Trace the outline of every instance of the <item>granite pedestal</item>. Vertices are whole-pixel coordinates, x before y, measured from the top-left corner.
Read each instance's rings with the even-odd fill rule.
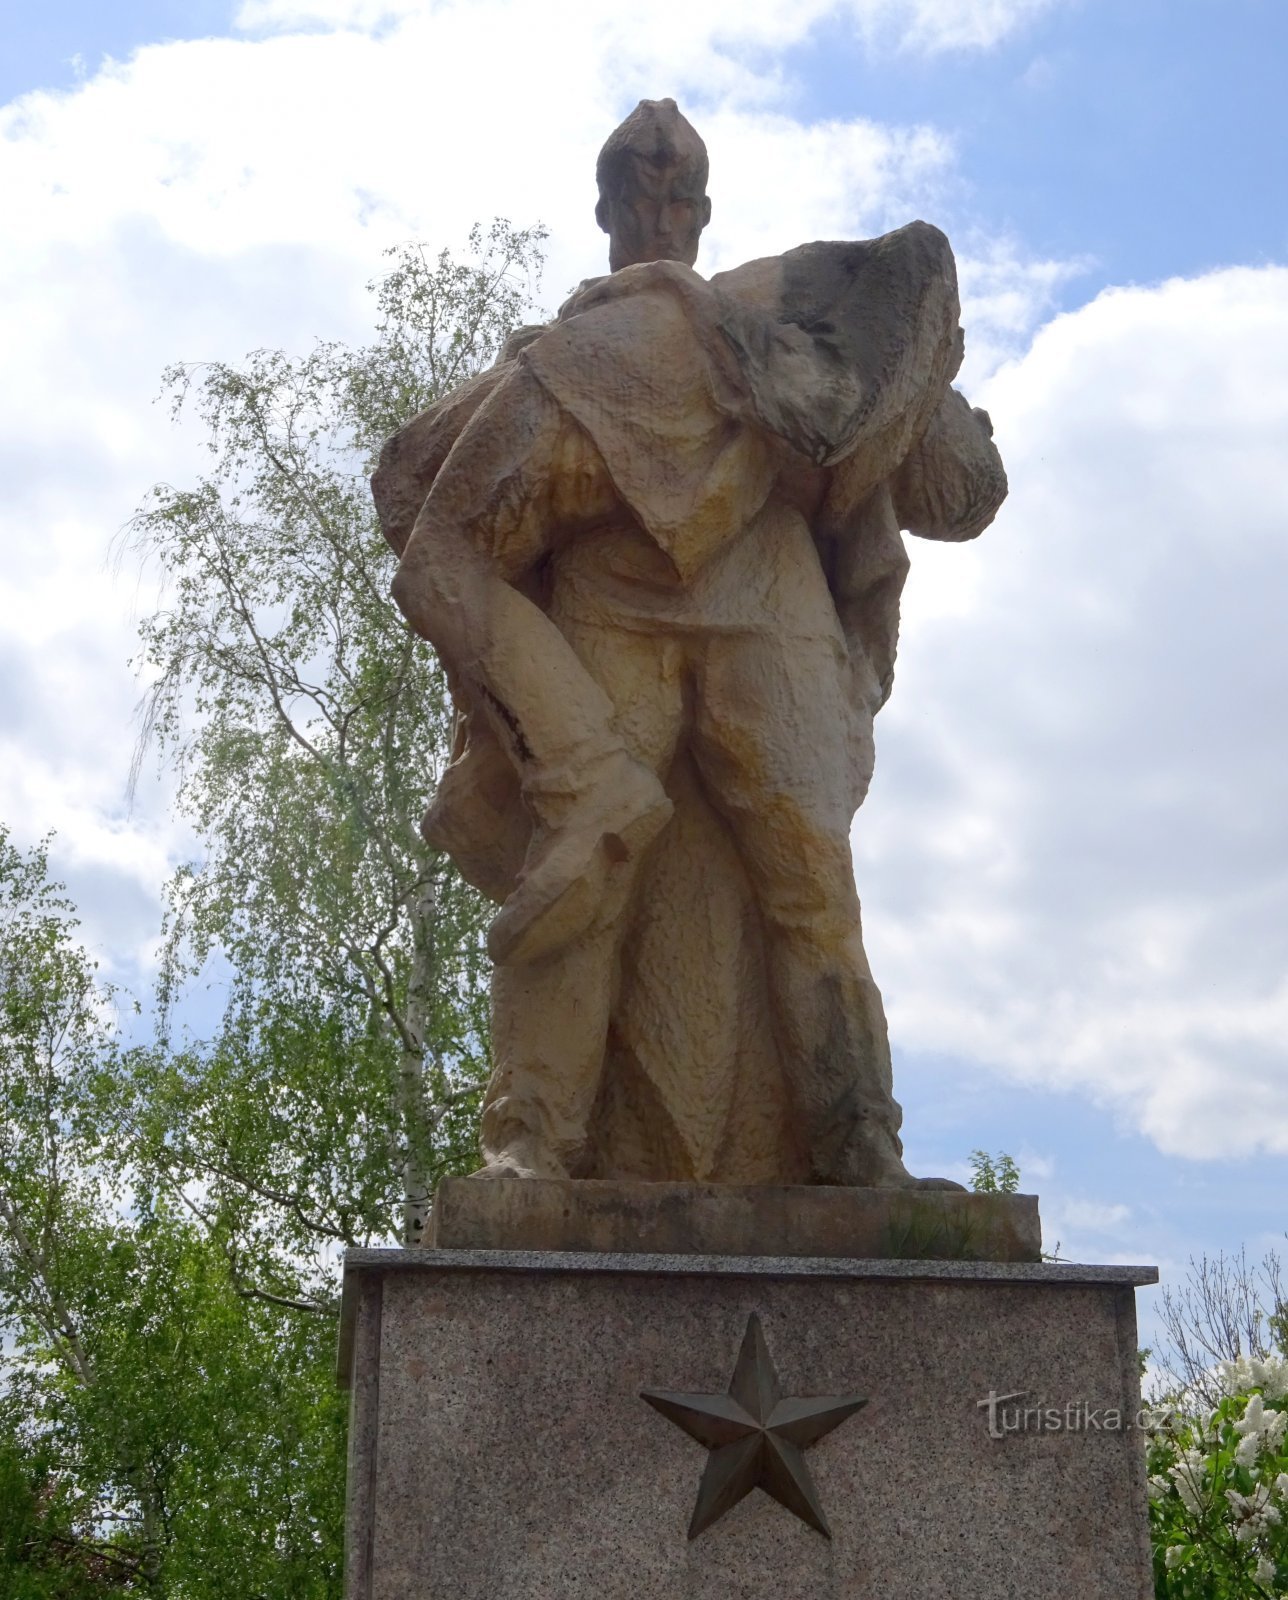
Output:
[[[1151,1594],[1133,1287],[1157,1280],[1154,1269],[1039,1264],[427,1249],[350,1252],[346,1265],[340,1376],[352,1386],[346,1597],[351,1600],[997,1600],[1145,1600]],[[693,1539],[687,1533],[710,1450],[641,1396],[644,1389],[724,1397],[753,1313],[784,1396],[866,1400],[803,1451],[830,1539],[758,1486]]]

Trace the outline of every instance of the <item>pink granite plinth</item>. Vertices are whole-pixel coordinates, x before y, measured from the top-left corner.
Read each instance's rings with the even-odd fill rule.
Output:
[[[847,1600],[1145,1600],[1151,1595],[1133,1287],[1157,1279],[1154,1269],[1057,1265],[415,1250],[351,1252],[347,1265],[340,1372],[352,1391],[346,1600]],[[808,1448],[805,1455],[832,1535],[828,1540],[759,1488],[693,1541],[686,1534],[708,1451],[640,1397],[643,1389],[723,1394],[751,1313],[756,1314],[786,1395],[865,1395],[866,1405]]]

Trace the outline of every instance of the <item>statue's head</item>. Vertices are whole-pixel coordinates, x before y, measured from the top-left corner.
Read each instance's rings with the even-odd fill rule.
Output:
[[[596,175],[599,191],[596,220],[610,238],[610,268],[614,271],[635,263],[672,259],[693,267],[698,253],[699,236],[711,217],[711,204],[706,192],[708,161],[705,144],[671,99],[643,101],[609,137],[598,156]]]

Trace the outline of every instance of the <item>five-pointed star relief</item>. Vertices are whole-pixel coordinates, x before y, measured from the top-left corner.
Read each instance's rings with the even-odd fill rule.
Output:
[[[802,1452],[863,1406],[867,1399],[856,1395],[783,1398],[758,1316],[751,1313],[727,1394],[691,1394],[645,1389],[640,1396],[710,1450],[688,1534],[691,1540],[713,1524],[754,1488],[760,1487],[825,1537],[832,1537]]]

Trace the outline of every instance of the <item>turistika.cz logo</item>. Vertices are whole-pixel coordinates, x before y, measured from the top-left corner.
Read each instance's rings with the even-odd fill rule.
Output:
[[[986,1410],[989,1436],[998,1440],[1014,1433],[1113,1433],[1135,1428],[1146,1428],[1149,1419],[1145,1410],[1134,1414],[1115,1407],[1094,1405],[1084,1400],[1071,1400],[1062,1406],[1041,1404],[1023,1405],[1029,1391],[998,1392],[990,1389],[988,1396],[976,1402],[977,1409]]]

